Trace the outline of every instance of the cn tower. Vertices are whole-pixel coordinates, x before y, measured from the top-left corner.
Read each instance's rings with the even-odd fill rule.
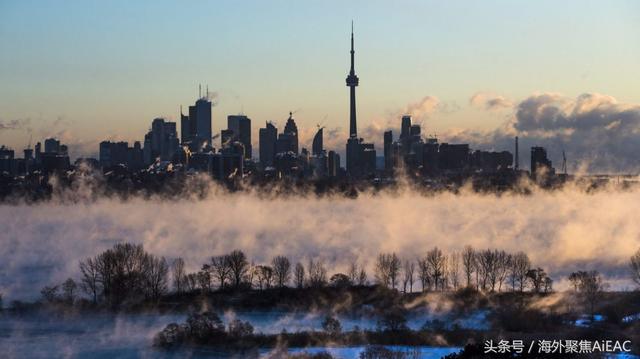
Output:
[[[350,87],[350,138],[357,138],[356,106],[356,87],[358,86],[359,80],[355,73],[354,62],[354,42],[353,25],[352,21],[351,44],[351,65],[349,74],[346,79],[346,86]]]

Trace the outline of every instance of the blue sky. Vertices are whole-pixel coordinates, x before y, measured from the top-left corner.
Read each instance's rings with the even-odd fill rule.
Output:
[[[435,96],[451,110],[431,114],[423,120],[427,133],[444,132],[449,128],[494,129],[512,115],[512,111],[484,111],[471,107],[468,100],[477,92],[493,92],[517,102],[536,92],[554,92],[573,97],[589,91],[609,95],[624,103],[640,103],[640,2],[630,1],[358,1],[346,3],[338,1],[16,1],[0,0],[0,123],[28,119],[28,126],[0,131],[0,143],[21,149],[28,140],[27,127],[33,130],[34,139],[64,130],[70,141],[98,141],[105,138],[141,140],[153,117],[177,118],[179,106],[194,102],[199,82],[219,94],[214,112],[214,132],[226,125],[226,116],[244,111],[254,122],[254,131],[267,120],[283,125],[289,110],[295,110],[299,127],[310,129],[319,123],[346,131],[348,124],[348,91],[343,81],[348,71],[349,24],[353,18],[356,32],[356,71],[359,76],[358,101],[359,126],[391,117],[425,96]],[[370,139],[381,144],[382,138]]]

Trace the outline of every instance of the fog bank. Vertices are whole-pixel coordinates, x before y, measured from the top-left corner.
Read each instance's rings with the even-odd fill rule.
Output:
[[[213,255],[241,248],[255,263],[269,262],[274,255],[288,255],[293,262],[311,257],[322,257],[332,272],[343,270],[354,257],[367,264],[370,278],[375,257],[379,252],[396,251],[401,257],[414,259],[436,245],[446,252],[458,250],[469,244],[479,249],[494,248],[528,253],[534,265],[543,267],[556,282],[556,288],[563,288],[562,278],[575,269],[597,269],[604,273],[614,289],[632,288],[628,273],[629,256],[640,247],[640,221],[636,220],[640,209],[640,190],[622,191],[609,190],[588,194],[581,190],[569,188],[561,191],[537,191],[530,195],[490,195],[467,192],[460,194],[444,193],[426,197],[408,189],[396,193],[360,194],[356,200],[334,195],[323,198],[299,196],[264,198],[251,193],[227,193],[212,190],[205,199],[172,201],[135,198],[126,201],[104,198],[94,202],[67,204],[54,200],[33,205],[0,205],[0,289],[6,300],[35,298],[43,285],[56,284],[70,277],[79,278],[78,262],[123,241],[143,244],[147,251],[170,259],[183,257],[189,270],[196,270]]]

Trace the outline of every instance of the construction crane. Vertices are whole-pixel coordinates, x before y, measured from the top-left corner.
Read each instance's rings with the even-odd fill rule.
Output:
[[[325,114],[325,115],[321,121],[321,122],[317,124],[317,128],[319,129],[321,128],[325,128],[326,126],[324,124],[327,118],[328,118],[328,114]]]

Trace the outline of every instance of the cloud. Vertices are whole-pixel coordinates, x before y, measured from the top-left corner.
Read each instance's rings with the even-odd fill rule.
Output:
[[[384,117],[375,118],[371,121],[359,131],[360,137],[363,137],[366,141],[377,143],[382,146],[383,135],[385,131],[393,130],[397,138],[401,123],[401,119],[403,115],[411,115],[413,124],[421,124],[424,130],[426,122],[434,116],[437,115],[449,114],[459,110],[460,106],[454,102],[445,102],[434,96],[428,95],[417,101],[409,103],[402,108],[391,111]]]
[[[0,131],[11,130],[22,130],[24,129],[28,131],[32,131],[31,130],[29,126],[31,121],[27,118],[28,119],[18,119],[6,120],[0,119]]]
[[[416,121],[421,121],[427,118],[437,111],[443,109],[443,105],[444,106],[438,98],[433,96],[426,96],[417,102],[409,103],[401,113],[410,115]]]
[[[521,165],[528,163],[527,152],[531,146],[546,146],[549,155],[559,168],[563,151],[567,154],[569,172],[581,168],[590,173],[638,173],[640,169],[640,105],[620,103],[613,97],[596,93],[586,93],[574,98],[555,93],[538,93],[530,96],[514,105],[514,115],[501,126],[492,130],[482,131],[451,129],[441,133],[441,137],[450,141],[467,142],[475,148],[507,149],[513,151],[514,143],[513,139],[516,135],[520,137],[521,153]]]
[[[487,110],[492,111],[511,108],[514,104],[510,100],[502,96],[490,93],[484,92],[478,92],[471,97],[469,101],[470,104],[475,107],[480,108]]]

